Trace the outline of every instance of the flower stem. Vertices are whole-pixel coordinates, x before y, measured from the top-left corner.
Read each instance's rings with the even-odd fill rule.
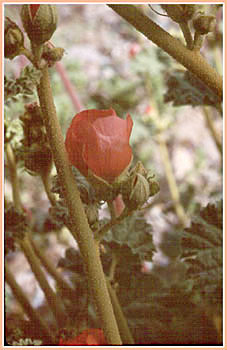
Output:
[[[20,195],[19,184],[19,180],[17,175],[17,171],[15,158],[13,150],[10,144],[9,142],[6,147],[7,167],[8,165],[10,177],[12,188],[12,193],[14,205],[16,209],[20,212],[22,212],[23,211],[22,206]]]
[[[135,344],[134,340],[131,333],[127,323],[127,321],[123,313],[116,293],[114,289],[111,285],[110,281],[107,279],[106,281],[111,300],[113,306],[114,312],[118,325],[120,334],[123,344],[128,344],[126,345]]]
[[[59,288],[60,288],[70,297],[75,296],[75,293],[73,289],[62,277],[53,265],[51,261],[52,260],[47,259],[46,255],[43,253],[41,247],[38,247],[37,245],[31,237],[30,238],[30,242],[34,251],[42,264],[50,275],[55,279],[57,283]]]
[[[26,232],[23,239],[19,239],[19,243],[22,250],[27,259],[36,278],[47,299],[47,301],[60,327],[65,326],[65,316],[63,312],[61,301],[56,297],[56,295],[51,288],[41,268],[40,267],[40,263],[34,252],[28,237],[28,232]],[[11,145],[7,144],[6,154],[7,156],[7,162],[9,169],[11,181],[13,192],[13,198],[15,207],[18,211],[23,212],[23,208],[20,197],[20,193],[19,180],[18,180],[16,163],[13,151]]]
[[[25,235],[24,239],[23,239],[19,241],[21,249],[26,257],[37,280],[46,297],[48,303],[57,321],[59,328],[61,328],[65,326],[66,322],[66,318],[62,305],[61,300],[57,297],[55,293],[50,286],[47,280],[43,271],[40,266],[40,262],[36,256],[29,240],[28,235]]]
[[[28,317],[34,325],[34,327],[38,328],[40,331],[40,335],[41,333],[44,337],[46,342],[49,344],[53,345],[55,342],[55,340],[51,333],[50,334],[49,328],[41,318],[34,308],[32,306],[21,288],[16,281],[13,275],[8,267],[7,262],[5,262],[5,278],[7,283],[10,287],[13,293],[27,315]]]
[[[41,177],[44,187],[45,191],[50,202],[52,206],[55,206],[56,204],[56,199],[53,193],[54,192],[51,192],[50,174],[50,173],[51,172],[46,172],[42,174]]]
[[[135,5],[116,4],[107,5],[117,13],[131,24],[138,30],[157,45],[174,58],[208,86],[215,92],[221,101],[223,94],[223,86],[222,77],[218,74],[214,68],[210,66],[200,53],[199,51],[190,50],[186,47],[177,39],[172,36],[164,30],[149,18],[138,10]]]
[[[216,130],[214,125],[212,117],[210,108],[205,106],[204,105],[203,110],[207,125],[215,143],[219,152],[222,158],[222,143],[221,139]]]
[[[56,167],[63,191],[66,202],[69,212],[72,225],[72,235],[77,240],[86,268],[89,281],[102,325],[107,342],[112,345],[122,345],[116,321],[114,315],[105,279],[99,254],[99,247],[95,242],[87,220],[83,205],[81,201],[79,193],[68,159],[60,126],[57,117],[53,99],[49,76],[48,67],[42,68],[42,75],[38,89],[38,94],[44,122],[51,147]]]
[[[180,26],[184,36],[188,49],[190,49],[191,50],[193,46],[193,41],[190,29],[188,23],[183,22],[178,24],[180,25]]]
[[[175,209],[177,215],[182,226],[185,227],[188,221],[188,219],[184,209],[180,201],[180,196],[177,184],[174,176],[172,167],[167,146],[165,141],[162,135],[158,133],[157,138],[162,159],[165,168],[165,172],[167,179],[167,180]]]
[[[112,219],[104,225],[94,233],[95,241],[96,239],[99,243],[107,232],[111,229],[111,227],[119,223],[124,219],[133,213],[130,211],[126,208],[125,208],[121,215]]]

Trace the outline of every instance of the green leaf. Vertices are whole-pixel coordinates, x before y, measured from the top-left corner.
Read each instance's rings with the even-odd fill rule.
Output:
[[[198,106],[205,105],[216,106],[219,102],[218,98],[207,86],[191,73],[189,71],[177,70],[175,72],[171,72],[167,80],[167,91],[164,96],[164,102],[173,102],[174,107],[175,106],[192,105],[193,107]]]
[[[20,94],[23,98],[34,94],[35,86],[39,83],[41,76],[41,71],[37,70],[34,66],[30,65],[27,65],[21,72],[20,77],[16,79],[13,79],[5,76],[4,79],[4,93],[5,101],[6,103],[13,102],[16,96]]]
[[[184,231],[182,239],[182,250],[183,252],[182,257],[188,266],[187,277],[194,281],[194,290],[198,290],[201,295],[203,295],[203,299],[218,305],[221,305],[222,284],[223,274],[223,254],[222,231],[222,201],[219,201],[216,205],[212,204],[208,204],[205,209],[204,207],[200,212],[193,220],[191,226]]]
[[[120,251],[121,260],[125,261],[130,258],[135,259],[135,256],[142,260],[144,259],[151,260],[153,253],[155,249],[151,232],[152,227],[143,217],[137,214],[132,215],[124,220],[119,224],[114,226],[107,234],[104,238],[104,241],[115,250]]]

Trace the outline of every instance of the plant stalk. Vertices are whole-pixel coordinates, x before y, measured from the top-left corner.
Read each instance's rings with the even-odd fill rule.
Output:
[[[127,323],[127,321],[122,311],[122,309],[119,303],[119,301],[116,293],[114,289],[111,285],[110,281],[107,279],[106,281],[111,300],[113,306],[114,312],[118,325],[120,334],[123,344],[130,345],[136,344],[135,343],[131,333]]]
[[[170,55],[201,80],[219,97],[220,101],[222,101],[223,91],[223,86],[222,77],[218,74],[214,68],[210,66],[200,53],[199,51],[190,50],[177,39],[172,36],[164,30],[149,18],[138,10],[135,5],[115,4],[107,5],[132,25],[139,31]]]
[[[157,138],[162,159],[165,169],[165,173],[166,175],[169,188],[175,209],[175,211],[179,219],[179,220],[183,227],[185,227],[188,222],[188,219],[180,200],[180,196],[178,188],[173,172],[172,166],[170,161],[168,149],[165,141],[162,135],[158,134]]]
[[[86,268],[89,281],[100,318],[103,330],[108,344],[115,345],[120,345],[122,344],[117,325],[114,315],[105,279],[99,254],[99,247],[95,242],[87,220],[83,205],[81,201],[80,196],[67,156],[64,144],[64,140],[58,120],[52,94],[49,75],[48,68],[44,67],[42,71],[42,75],[38,89],[38,94],[44,122],[51,147],[57,171],[69,212],[72,225],[72,229],[71,233],[78,243]]]

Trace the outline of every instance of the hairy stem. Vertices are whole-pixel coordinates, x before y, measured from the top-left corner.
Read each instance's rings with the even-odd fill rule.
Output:
[[[166,175],[169,188],[177,216],[178,216],[179,220],[183,227],[185,227],[188,221],[188,219],[180,200],[180,196],[178,188],[173,172],[172,166],[170,161],[168,149],[165,141],[162,135],[158,133],[157,138],[162,159],[165,169],[165,173]]]
[[[125,208],[121,215],[112,219],[106,224],[95,232],[94,235],[95,238],[98,242],[102,240],[102,239],[106,233],[107,232],[108,232],[111,227],[119,223],[124,219],[133,213],[130,211],[126,208]]]
[[[190,50],[186,47],[178,40],[172,36],[155,23],[149,18],[138,10],[135,5],[128,5],[122,4],[118,5],[114,4],[115,5],[108,5],[117,13],[131,24],[138,30],[157,45],[174,58],[197,77],[201,80],[216,93],[221,102],[223,93],[223,84],[221,76],[218,74],[214,68],[210,66],[200,53],[199,51],[194,51]]]
[[[188,23],[183,22],[178,24],[180,25],[180,26],[184,36],[187,46],[187,48],[191,50],[193,46],[193,40],[190,29]]]
[[[215,128],[212,117],[211,113],[211,109],[208,107],[204,106],[203,109],[204,114],[206,121],[207,126],[214,141],[221,156],[222,158],[222,143],[221,138],[218,134]]]
[[[59,288],[63,290],[69,297],[75,296],[75,293],[73,289],[62,277],[53,265],[51,261],[52,260],[47,259],[46,255],[43,252],[40,246],[39,248],[37,245],[31,237],[30,238],[30,242],[37,256],[44,267],[51,276],[55,279],[57,283]]]
[[[15,158],[13,150],[9,142],[6,147],[7,166],[8,166],[10,177],[12,189],[13,200],[15,208],[20,212],[24,211],[23,210],[20,195],[20,191],[19,180],[17,174],[17,170]]]
[[[61,130],[57,117],[53,99],[49,76],[48,68],[44,67],[42,71],[42,76],[38,89],[38,93],[44,122],[51,147],[57,171],[69,212],[72,225],[71,233],[77,241],[86,267],[89,281],[100,318],[103,330],[108,343],[112,345],[122,345],[116,321],[114,315],[105,279],[99,254],[99,250],[91,232],[80,196],[72,171],[71,167],[68,161],[67,154],[65,149],[63,136]]]
[[[27,234],[23,239],[19,241],[21,249],[26,257],[37,280],[46,297],[48,303],[54,315],[59,327],[60,328],[64,327],[66,323],[66,318],[62,305],[61,301],[57,296],[50,286],[47,280],[43,271],[40,266],[40,263],[34,252],[28,237]]]
[[[123,344],[131,345],[129,344],[135,344],[134,340],[131,333],[127,323],[127,321],[124,315],[118,299],[117,295],[115,291],[111,285],[110,281],[107,278],[107,283],[108,289],[113,307],[115,316],[119,327],[119,329],[120,334]]]
[[[41,177],[45,191],[50,202],[52,206],[55,206],[56,204],[56,200],[55,196],[51,190],[50,173],[51,172],[46,172],[42,174]]]
[[[53,345],[55,341],[55,340],[50,331],[49,328],[41,318],[34,308],[32,306],[28,300],[22,289],[16,281],[13,275],[8,267],[7,262],[5,262],[5,278],[7,283],[10,287],[13,293],[25,312],[28,317],[34,325],[34,327],[38,328],[40,330],[40,334],[42,334],[45,338],[46,343]]]

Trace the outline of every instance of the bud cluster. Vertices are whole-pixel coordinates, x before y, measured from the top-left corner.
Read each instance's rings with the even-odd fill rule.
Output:
[[[52,163],[52,155],[50,147],[48,141],[44,125],[43,124],[40,107],[35,103],[26,106],[26,111],[24,115],[20,116],[20,120],[22,121],[22,125],[24,134],[24,138],[21,142],[23,146],[21,150],[22,158],[23,158],[26,169],[31,172],[37,174],[42,175],[46,173],[51,169]]]
[[[197,5],[193,5],[185,4],[187,5],[182,4],[178,4],[176,5],[161,5],[161,6],[167,13],[170,18],[174,21],[178,23],[185,23],[192,19],[192,18],[194,14],[197,9]]]
[[[129,209],[133,210],[138,208],[142,206],[149,198],[149,197],[153,196],[159,192],[159,186],[157,182],[153,180],[154,175],[151,176],[149,172],[144,167],[141,162],[138,162],[134,168],[126,171],[123,175],[119,176],[114,182],[110,184],[101,178],[98,177],[93,174],[89,174],[87,179],[92,185],[95,190],[95,195],[98,200],[108,201],[112,201],[116,198],[118,194],[122,194],[123,199],[125,204]]]

